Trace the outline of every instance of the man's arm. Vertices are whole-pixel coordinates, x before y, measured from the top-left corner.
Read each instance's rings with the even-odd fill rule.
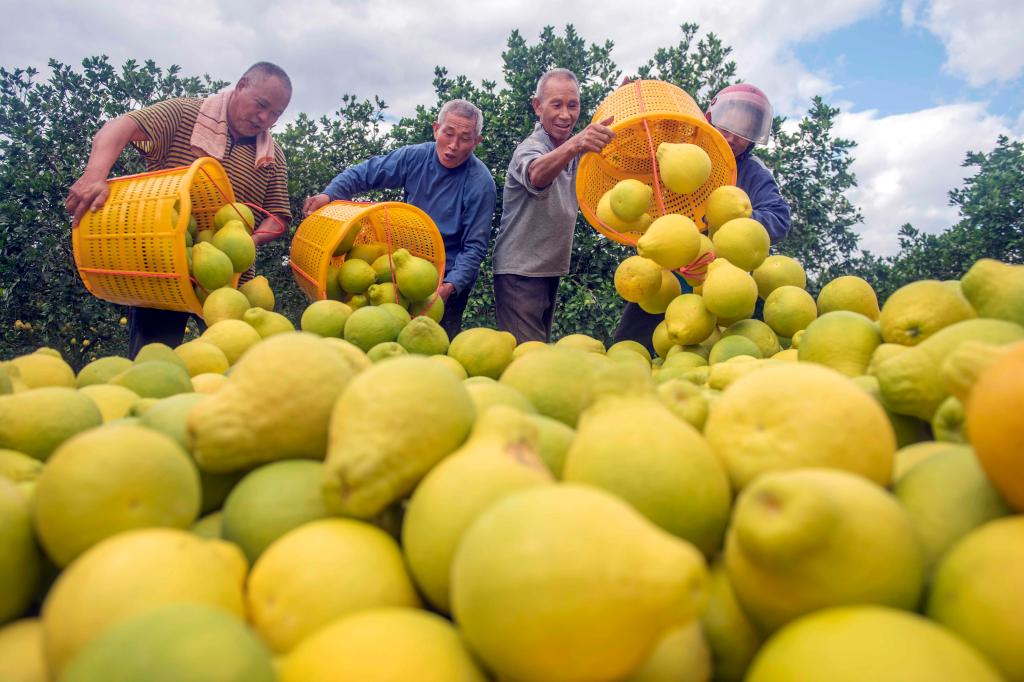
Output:
[[[404,186],[410,158],[410,147],[403,147],[386,155],[378,156],[346,169],[337,175],[327,186],[322,193],[309,198],[304,202],[303,209],[304,214],[308,215],[331,201],[342,199],[348,199],[372,189],[398,188]]]
[[[615,135],[608,126],[613,122],[614,118],[610,117],[601,122],[591,124],[552,151],[540,156],[530,164],[528,174],[530,184],[535,188],[541,189],[550,185],[562,170],[577,156],[587,152],[600,152]]]
[[[791,212],[789,204],[781,195],[777,184],[768,169],[762,169],[748,194],[753,208],[752,217],[763,225],[767,231],[773,244],[783,239],[788,233],[790,228]]]
[[[476,279],[482,261],[485,257],[490,239],[491,222],[496,202],[496,189],[491,181],[490,185],[484,184],[476,194],[472,211],[467,212],[464,218],[462,247],[442,285],[441,294],[446,301],[448,296],[456,292],[461,293],[468,289]]]
[[[120,154],[129,143],[135,141],[141,142],[149,139],[138,123],[128,116],[121,116],[107,122],[94,137],[90,154],[86,167],[81,176],[71,187],[65,203],[66,210],[73,215],[73,225],[77,226],[82,216],[89,210],[97,210],[102,207],[109,193],[107,179],[112,168]]]

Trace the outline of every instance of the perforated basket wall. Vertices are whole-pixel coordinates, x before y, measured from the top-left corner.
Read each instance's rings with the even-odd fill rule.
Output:
[[[444,274],[445,254],[443,240],[434,222],[425,212],[414,206],[400,202],[369,203],[346,201],[335,201],[322,207],[305,219],[299,226],[292,239],[290,261],[295,280],[310,301],[325,299],[328,267],[339,266],[344,260],[344,256],[334,256],[334,252],[351,230],[358,230],[354,244],[378,243],[390,246],[391,252],[403,247],[413,255],[432,261],[439,273]]]
[[[189,215],[194,216],[200,230],[213,228],[213,216],[224,204],[234,202],[233,190],[221,164],[213,158],[203,156],[190,166],[117,178],[109,180],[110,194],[101,210],[87,213],[72,232],[74,257],[79,274],[88,290],[99,298],[117,303],[150,308],[202,313],[202,307],[196,295],[188,272],[185,239]],[[180,204],[178,220],[173,225],[171,212],[176,200]],[[237,274],[232,283],[237,286]]]
[[[581,158],[577,174],[576,193],[583,215],[594,228],[609,238],[623,244],[634,245],[640,234],[635,232],[618,233],[605,228],[596,216],[596,207],[602,195],[622,179],[637,179],[653,187],[655,182],[659,183],[648,208],[648,213],[655,218],[668,213],[680,213],[688,216],[703,228],[703,220],[708,196],[719,186],[734,184],[736,179],[735,159],[724,137],[708,122],[694,100],[683,90],[669,83],[653,80],[640,80],[621,86],[609,95],[598,107],[591,122],[598,122],[614,116],[611,126],[616,135],[601,153],[588,153]],[[696,144],[706,151],[713,163],[710,178],[693,194],[681,195],[667,189],[656,176],[652,156],[662,142]]]

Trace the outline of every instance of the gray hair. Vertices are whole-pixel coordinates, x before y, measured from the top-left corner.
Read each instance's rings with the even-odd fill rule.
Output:
[[[483,116],[481,110],[469,101],[462,99],[456,99],[446,102],[442,107],[437,118],[437,123],[442,124],[446,116],[450,114],[474,120],[477,137],[481,136],[483,125]]]
[[[243,77],[253,80],[260,81],[269,77],[275,77],[282,81],[290,91],[293,87],[290,79],[286,72],[279,66],[269,62],[262,61],[254,64],[247,69],[243,75]]]
[[[538,80],[534,96],[538,100],[542,99],[543,90],[548,81],[554,78],[561,78],[571,81],[579,92],[579,82],[576,76],[571,70],[564,68],[553,68],[544,73]]]

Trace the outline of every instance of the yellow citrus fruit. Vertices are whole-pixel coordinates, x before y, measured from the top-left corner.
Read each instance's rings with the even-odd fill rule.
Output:
[[[1024,343],[1016,343],[984,372],[975,383],[968,397],[966,406],[968,438],[985,472],[1010,505],[1019,512],[1024,512],[1024,450],[1020,447],[1024,440],[1024,421],[1020,417],[1018,408],[1024,400]]]
[[[323,519],[309,522],[285,534],[267,547],[253,567],[248,581],[247,604],[252,624],[275,652],[286,653],[317,630],[342,616],[369,608],[389,606],[418,607],[420,602],[407,572],[397,543],[384,531],[365,522],[349,519]]]
[[[424,316],[419,316],[407,322],[397,337],[397,342],[409,353],[425,355],[429,356],[446,354],[450,345],[449,338],[443,327],[431,318]]]
[[[126,530],[154,526],[188,528],[199,514],[200,496],[198,472],[185,451],[169,437],[146,428],[130,425],[112,425],[83,433],[65,442],[53,454],[36,482],[34,501],[34,521],[42,546],[57,565],[65,566],[87,549],[103,539]]]
[[[58,387],[46,387],[23,391],[16,394],[0,396],[0,448],[11,449],[24,453],[37,459],[45,461],[58,446],[73,435],[100,425],[102,421],[102,414],[94,401],[85,394],[70,388]]]
[[[763,312],[765,322],[780,336],[790,338],[800,330],[807,328],[817,317],[817,310],[814,298],[802,288],[792,285],[783,285],[773,289],[765,301]]]
[[[741,489],[763,472],[808,467],[823,467],[841,469],[859,474],[881,485],[889,484],[892,473],[896,443],[892,428],[881,406],[870,396],[838,372],[810,363],[799,362],[773,365],[741,377],[718,397],[705,427],[705,436],[725,464],[735,489]]]
[[[469,377],[464,367],[455,359],[447,355],[429,355],[428,359],[444,366],[457,380],[462,381]]]
[[[376,282],[376,273],[371,265],[362,259],[349,257],[343,262],[337,276],[341,289],[350,294],[357,294],[364,293],[370,286]]]
[[[631,256],[620,263],[615,272],[614,283],[616,290],[623,299],[632,302],[638,302],[657,293],[661,286],[662,280],[662,267],[652,260],[638,256]]]
[[[265,276],[260,275],[253,278],[239,287],[239,291],[245,295],[249,302],[251,307],[259,307],[268,310],[273,310],[275,306],[275,297],[267,279]]]
[[[607,227],[621,233],[633,232],[642,234],[650,225],[653,219],[649,214],[643,213],[634,220],[625,220],[619,217],[611,207],[611,191],[609,190],[600,199],[595,211],[599,220]]]
[[[230,365],[224,352],[215,344],[205,341],[200,338],[189,341],[177,347],[174,351],[184,362],[189,374],[193,378],[201,374],[211,373],[222,374],[228,370]]]
[[[262,340],[271,336],[296,331],[293,323],[285,315],[260,308],[251,308],[243,314],[242,320],[256,330]]]
[[[666,358],[671,350],[675,345],[672,341],[668,333],[666,320],[662,320],[655,328],[652,334],[652,345],[657,356],[661,358]]]
[[[877,320],[879,316],[879,308],[876,294],[869,283],[862,278],[855,276],[841,276],[830,281],[820,291],[817,299],[818,315],[838,310],[846,310],[859,313],[873,320]]]
[[[643,665],[629,676],[623,679],[623,682],[658,682],[666,680],[673,680],[679,682],[692,682],[711,679],[712,665],[710,651],[700,625],[695,621],[688,625],[668,630]]]
[[[605,355],[605,348],[602,342],[590,336],[583,334],[570,334],[559,339],[554,345],[557,347],[565,347],[574,348],[586,352],[595,353]]]
[[[120,356],[107,356],[95,360],[89,363],[79,371],[75,385],[78,388],[96,384],[104,384],[118,374],[131,367],[132,361]]]
[[[638,303],[642,310],[650,314],[662,314],[666,311],[668,306],[681,292],[681,286],[677,277],[670,270],[662,270],[660,286],[655,294],[640,300]]]
[[[416,680],[420,682],[483,682],[487,679],[477,666],[455,628],[445,619],[424,611],[396,608],[375,608],[361,611],[336,620],[305,639],[279,664],[281,682],[360,682],[368,680]]]
[[[228,377],[223,374],[217,373],[201,373],[192,377],[193,392],[203,394],[213,394],[228,384]]]
[[[1024,576],[1019,569],[1024,558],[1024,516],[1017,515],[991,521],[973,531],[953,546],[941,560],[935,573],[925,612],[931,618],[963,638],[994,663],[1008,680],[1018,680],[1024,678],[1024,653],[1020,645],[1024,638],[1024,621],[1019,617],[1024,605]]]
[[[784,286],[793,286],[802,289],[806,289],[806,275],[802,265],[796,260],[788,256],[780,255],[769,255],[760,266],[753,271],[752,275],[758,286],[759,297],[765,301],[775,289]]]
[[[675,298],[669,305],[665,313],[665,319],[668,336],[674,344],[683,345],[699,344],[710,336],[716,325],[716,318],[707,308],[702,297],[695,294],[684,294]]]
[[[233,544],[217,540],[205,540],[185,530],[149,528],[119,533],[95,545],[64,570],[48,593],[42,609],[45,655],[51,675],[59,679],[68,665],[82,649],[111,626],[150,609],[169,604],[188,602],[212,606],[243,619],[245,615],[243,593],[247,565],[241,551]]]
[[[189,374],[183,363],[175,364],[161,360],[153,360],[136,364],[110,380],[109,383],[129,389],[142,398],[163,398],[182,393],[191,392],[192,388]],[[173,354],[176,361],[181,362],[179,357]]]
[[[700,618],[700,624],[710,649],[716,680],[740,682],[763,641],[763,637],[740,606],[728,579],[723,560],[721,556],[711,564],[708,606]]]
[[[310,332],[323,337],[342,337],[344,330],[345,324],[353,311],[349,306],[339,301],[327,300],[312,302],[304,311],[300,321],[302,331]],[[361,263],[363,261],[353,261]]]
[[[923,617],[905,611],[877,606],[848,606],[820,610],[793,622],[770,639],[759,652],[745,678],[745,682],[787,682],[795,680],[827,680],[831,682],[861,682],[868,680],[947,682],[999,682],[1004,679],[979,652],[946,629]]]
[[[38,351],[15,358],[9,362],[18,371],[20,379],[27,388],[58,387],[68,387],[72,388],[76,386],[74,370],[60,357]]]
[[[703,286],[702,293],[706,307],[721,320],[734,321],[750,317],[754,311],[757,300],[757,285],[749,274],[723,259],[715,259],[717,264],[720,260],[722,264],[709,271]]]
[[[239,202],[234,203],[226,204],[217,210],[214,216],[214,226],[218,230],[232,221],[239,221],[250,234],[255,228],[255,220],[251,209],[243,203]]]
[[[712,163],[706,151],[698,145],[687,143],[675,143],[661,142],[656,151],[656,155],[660,177],[665,186],[672,191],[681,194],[689,194],[694,192],[706,182],[712,170]]]
[[[249,232],[236,222],[230,222],[214,234],[212,244],[230,259],[234,273],[244,273],[255,262],[256,254],[255,244]]]
[[[752,214],[752,206],[748,195],[741,188],[731,185],[722,185],[711,192],[708,198],[705,216],[707,221],[709,234],[713,235],[717,229],[731,220],[738,218],[750,218]]]
[[[49,678],[43,653],[42,625],[38,618],[25,618],[0,627],[0,679],[12,682],[43,682]]]
[[[4,586],[0,594],[0,623],[4,623],[25,614],[38,589],[42,559],[37,548],[32,528],[32,515],[29,499],[13,481],[0,477],[0,582]],[[0,658],[0,670],[4,666]]]
[[[811,362],[830,367],[851,377],[865,374],[873,354],[882,341],[876,325],[862,314],[844,310],[837,310],[823,314],[808,325],[801,339],[798,351],[798,356],[801,362]]]
[[[252,326],[240,320],[223,320],[208,327],[199,338],[216,346],[223,352],[229,364],[233,365],[242,355],[248,349],[258,343],[262,337]]]
[[[232,319],[241,320],[243,315],[251,306],[248,299],[241,291],[228,287],[223,287],[210,292],[203,304],[203,317],[208,326],[225,319]]]
[[[760,266],[766,259],[770,246],[770,237],[762,224],[751,218],[734,218],[717,229],[712,238],[716,256],[727,260],[745,272],[751,272]]]
[[[592,388],[591,384],[592,366],[588,361],[588,354],[574,349],[550,347],[523,355],[511,362],[501,377],[500,382],[516,389],[530,400],[539,413],[556,419],[574,428],[581,412],[592,402]]]
[[[117,385],[105,384],[97,384],[84,387],[78,390],[91,398],[100,410],[104,423],[128,416],[139,396],[132,391]]]
[[[463,330],[451,340],[447,354],[459,361],[467,371],[468,376],[487,376],[497,380],[512,360],[512,355],[516,345],[515,337],[510,333],[482,327]]]
[[[935,280],[919,280],[906,285],[897,290],[885,301],[878,319],[883,339],[887,342],[910,346],[916,345],[941,329],[960,321],[976,318],[977,314],[963,295],[958,283],[952,284]]]
[[[645,183],[635,179],[626,179],[619,182],[609,190],[611,208],[621,220],[634,221],[646,212],[653,194],[653,189]]]
[[[401,324],[392,314],[377,306],[366,306],[354,310],[345,322],[344,333],[344,339],[357,346],[362,350],[366,352],[379,343],[395,340],[401,330]]]
[[[769,358],[781,349],[778,337],[772,329],[763,321],[752,319],[746,319],[733,323],[722,332],[722,339],[734,336],[743,336],[754,342],[760,352],[758,357]]]
[[[666,214],[655,220],[637,242],[637,251],[640,256],[651,259],[667,270],[675,270],[687,265],[695,260],[701,245],[700,234],[694,222],[689,218],[680,214]]]
[[[916,607],[924,586],[924,558],[912,520],[901,504],[881,486],[844,470],[810,469],[768,472],[751,483],[740,494],[734,507],[725,552],[725,563],[729,580],[742,607],[763,632],[771,632],[803,615],[832,606],[865,603],[885,605],[910,610]],[[878,562],[887,567],[885,571],[873,570]]]

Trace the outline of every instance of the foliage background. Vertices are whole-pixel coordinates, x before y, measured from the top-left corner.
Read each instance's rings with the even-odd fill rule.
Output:
[[[178,67],[131,60],[117,68],[105,57],[89,57],[77,68],[51,60],[47,78],[30,69],[0,70],[0,359],[15,356],[45,345],[58,349],[76,369],[97,356],[126,353],[127,335],[120,322],[125,308],[91,298],[76,274],[71,251],[70,224],[62,206],[67,190],[85,166],[92,136],[107,119],[171,96],[204,96],[228,84],[207,76],[185,76]],[[612,42],[589,43],[570,25],[560,32],[547,26],[533,43],[514,30],[500,55],[505,83],[477,82],[435,67],[435,99],[389,127],[385,122],[386,102],[343,95],[334,113],[315,119],[302,112],[276,136],[289,159],[289,190],[294,215],[299,216],[303,198],[320,191],[337,172],[368,157],[431,138],[431,125],[443,101],[459,96],[475,102],[485,113],[484,141],[475,152],[493,173],[500,195],[491,230],[496,232],[507,163],[516,145],[532,130],[535,118],[529,103],[537,78],[556,65],[574,70],[582,85],[581,125],[589,120],[596,105],[626,77],[659,78],[679,85],[705,107],[710,96],[726,85],[743,79],[725,46],[715,34],[700,35],[698,25],[686,23],[676,45],[660,49],[634,74],[624,74],[611,59]],[[856,144],[832,135],[839,110],[815,96],[796,127],[775,120],[773,143],[757,152],[772,170],[793,210],[792,232],[773,250],[798,258],[809,272],[811,292],[839,274],[859,274],[872,283],[882,300],[905,283],[921,278],[958,279],[977,257],[1024,263],[1024,144],[1001,136],[991,153],[970,152],[962,164],[975,172],[948,194],[961,219],[940,235],[923,234],[908,224],[900,227],[900,252],[883,258],[860,250],[854,228],[863,218],[845,193],[857,183],[850,169]],[[571,270],[559,288],[554,337],[580,331],[608,341],[623,305],[613,290],[611,273],[628,251],[598,235],[581,218],[577,221]],[[287,266],[287,238],[261,248],[257,268],[270,279],[281,312],[297,322],[306,303]],[[488,256],[466,312],[465,326],[494,325],[492,275]],[[123,175],[143,170],[137,154],[123,153],[112,174]],[[371,193],[368,199],[401,198],[397,191]]]

